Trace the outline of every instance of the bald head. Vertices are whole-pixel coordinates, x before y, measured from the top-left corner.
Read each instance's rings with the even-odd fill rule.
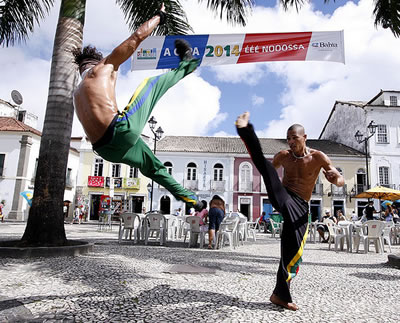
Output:
[[[287,131],[289,132],[290,131],[294,131],[298,134],[300,135],[304,135],[305,133],[304,127],[302,125],[298,124],[294,124],[290,126]]]

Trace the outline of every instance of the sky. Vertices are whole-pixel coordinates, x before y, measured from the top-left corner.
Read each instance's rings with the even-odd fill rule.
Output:
[[[182,4],[195,34],[213,34],[325,31],[344,30],[345,64],[330,62],[273,62],[201,67],[181,81],[167,92],[154,109],[153,114],[166,135],[225,136],[236,136],[234,122],[239,114],[249,110],[251,120],[259,136],[273,138],[285,138],[287,128],[294,123],[303,124],[310,139],[318,137],[336,101],[368,101],[381,90],[400,90],[400,54],[400,39],[396,39],[388,29],[374,28],[373,0],[346,1],[342,0],[331,1],[325,6],[322,0],[315,0],[304,5],[298,12],[294,9],[285,12],[281,5],[273,0],[258,0],[245,27],[233,26],[215,16],[205,5],[193,0],[181,0]],[[0,99],[11,102],[11,90],[18,90],[24,98],[22,108],[37,115],[39,119],[38,129],[42,130],[48,91],[51,57],[60,1],[57,1],[50,13],[25,43],[7,48],[0,48],[1,75],[0,80]],[[130,35],[120,8],[111,0],[87,0],[86,16],[84,32],[84,45],[93,44],[106,55]],[[146,77],[161,74],[160,70],[130,71],[129,59],[120,69],[117,85],[117,102],[121,111],[138,85]],[[85,133],[75,115],[73,125],[72,136],[81,136]],[[145,126],[144,134],[151,135],[150,130]]]

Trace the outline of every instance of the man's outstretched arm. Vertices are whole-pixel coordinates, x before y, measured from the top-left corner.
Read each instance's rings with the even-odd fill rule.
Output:
[[[110,55],[107,56],[105,60],[105,64],[110,64],[114,65],[114,71],[118,70],[119,66],[129,58],[135,51],[141,42],[148,37],[159,24],[160,24],[162,16],[165,20],[165,8],[163,3],[161,7],[160,12],[147,21],[142,24],[129,38],[124,41],[112,51]]]
[[[340,187],[344,185],[344,178],[339,172],[332,164],[330,159],[324,154],[320,152],[323,158],[323,172],[327,180],[331,183],[339,187]]]

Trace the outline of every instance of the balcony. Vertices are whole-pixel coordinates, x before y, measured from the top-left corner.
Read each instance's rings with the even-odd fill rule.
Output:
[[[217,181],[211,180],[211,190],[213,191],[220,192],[224,192],[225,190],[225,180],[219,181]]]
[[[198,180],[184,180],[184,188],[185,188],[189,190],[196,191],[198,190]]]
[[[340,187],[337,186],[333,184],[331,184],[331,192],[330,192],[332,197],[342,197],[342,198],[346,197],[347,193],[347,185],[345,184],[344,186]]]
[[[316,183],[312,192],[312,195],[317,196],[323,196],[323,184],[321,183]]]
[[[355,190],[356,195],[366,191],[368,189],[367,186],[368,185],[360,184],[355,184],[354,188]]]
[[[70,189],[73,188],[74,184],[74,181],[70,178],[66,178],[65,187]]]
[[[243,183],[239,183],[239,191],[242,192],[252,192],[253,182],[245,182]]]

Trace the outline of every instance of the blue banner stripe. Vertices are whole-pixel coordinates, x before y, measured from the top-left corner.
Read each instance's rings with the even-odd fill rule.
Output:
[[[153,87],[161,76],[162,74],[161,75],[154,77],[154,78],[147,87],[146,91],[140,98],[133,107],[131,106],[126,107],[119,117],[118,116],[117,122],[121,121],[126,120],[133,114],[141,107],[148,97]]]
[[[192,51],[193,57],[200,59],[200,64],[205,52],[206,46],[208,42],[209,35],[175,35],[173,36],[166,36],[160,55],[159,61],[158,62],[157,69],[162,69],[177,68],[179,64],[180,60],[179,56],[174,54],[175,47],[174,43],[176,39],[183,39],[189,42],[190,46],[192,47]]]

